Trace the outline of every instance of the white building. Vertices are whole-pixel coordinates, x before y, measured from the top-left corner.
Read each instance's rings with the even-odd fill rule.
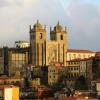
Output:
[[[16,41],[15,44],[16,47],[19,48],[25,48],[30,46],[29,42],[27,41]]]

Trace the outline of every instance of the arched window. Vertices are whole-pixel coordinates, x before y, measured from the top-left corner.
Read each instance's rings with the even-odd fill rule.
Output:
[[[43,37],[43,34],[41,32],[40,34],[40,39],[44,38]]]
[[[63,40],[63,35],[61,35],[61,40]]]

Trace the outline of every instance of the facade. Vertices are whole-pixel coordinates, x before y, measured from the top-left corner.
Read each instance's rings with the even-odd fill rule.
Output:
[[[95,56],[96,52],[88,50],[84,50],[74,49],[68,49],[66,52],[66,57],[67,61],[75,59],[83,59],[93,57]]]
[[[3,74],[4,72],[4,52],[2,48],[0,48],[0,74]]]
[[[65,70],[64,66],[60,63],[51,63],[48,67],[48,84],[51,85],[52,85],[59,82],[61,79],[60,79]],[[66,72],[66,74],[67,74],[67,73]]]
[[[57,67],[53,64],[52,63],[49,67],[48,65],[48,84],[50,85],[54,84],[58,82],[58,77],[59,79],[58,75],[59,71],[58,73]]]
[[[2,85],[4,86],[0,86],[0,100],[19,100],[19,87],[12,86],[8,85]]]
[[[100,53],[98,53],[100,52],[96,53],[96,56],[88,60],[89,64],[89,67],[87,68],[91,67],[92,69],[92,71],[91,71],[93,75],[92,74],[92,79],[96,80],[96,79],[100,78]]]
[[[31,80],[31,85],[33,86],[37,85],[41,85],[41,78],[36,78],[38,77],[34,78]]]
[[[3,48],[4,54],[4,73],[5,73],[10,76],[13,75],[15,75],[17,71],[20,71],[23,65],[30,63],[29,62],[29,48],[11,48],[5,47]]]
[[[61,26],[58,21],[58,24],[54,27],[53,31],[51,28],[50,33],[50,38],[49,42],[46,38],[46,28],[42,26],[39,22],[38,20],[37,22],[33,27],[32,29],[30,26],[30,39],[31,53],[32,57],[31,58],[31,63],[36,66],[47,66],[52,62],[60,62],[64,64],[65,66],[66,64],[66,53],[65,51],[67,48],[66,36],[67,34],[66,30],[63,30],[62,26]]]
[[[80,75],[80,61],[76,59],[75,61],[75,59],[73,60],[67,61],[68,73],[69,71],[68,76],[68,78],[67,83],[69,87],[74,87],[75,86],[75,82]]]
[[[28,41],[15,41],[15,47],[18,48],[28,48],[30,45]]]
[[[88,68],[87,63],[87,59],[81,59],[80,62],[80,76],[85,76],[83,77],[87,78],[88,72],[87,74],[88,69],[90,70],[90,68],[89,68]]]
[[[10,85],[12,85],[23,86],[24,80],[25,79],[20,76],[18,76],[8,77],[4,75],[5,76],[0,77],[0,85],[7,85],[5,84]]]
[[[16,41],[15,43],[16,47],[12,48],[4,47],[0,49],[0,74],[6,73],[8,76],[12,76],[16,74],[16,72],[21,73],[23,67],[27,67],[28,64],[32,64],[32,66],[38,67],[39,68],[40,66],[40,70],[39,72],[43,72],[42,74],[44,75],[40,76],[32,76],[33,80],[33,84],[39,84],[44,83],[53,84],[59,81],[59,70],[63,70],[56,66],[56,63],[61,64],[65,67],[67,66],[68,68],[68,79],[69,83],[73,83],[79,76],[83,76],[89,80],[89,81],[96,77],[100,77],[100,74],[97,74],[96,71],[100,69],[100,67],[96,67],[99,66],[100,66],[100,52],[97,53],[93,51],[88,50],[84,50],[68,49],[67,44],[67,32],[66,27],[64,30],[63,28],[59,23],[58,21],[57,25],[53,28],[50,28],[50,40],[47,40],[46,35],[46,27],[44,27],[40,24],[38,20],[37,20],[36,24],[34,24],[32,28],[30,25],[30,33],[29,31],[30,39],[30,43],[29,43],[26,41]],[[28,70],[27,74],[23,75],[30,76],[27,78],[31,78],[31,70]],[[38,72],[36,69],[34,73]],[[93,59],[90,57],[94,57]],[[92,73],[93,71],[93,75],[92,77]],[[26,70],[27,69],[23,70],[26,71]],[[38,73],[39,75],[41,74],[39,73]]]
[[[76,59],[68,61],[67,62],[68,71],[69,71],[68,77],[69,83],[67,83],[74,86],[75,82],[78,78],[82,76],[83,77],[86,79],[88,84],[90,84],[90,83],[93,78],[92,72],[93,74],[92,69],[92,58],[87,58],[89,59]]]

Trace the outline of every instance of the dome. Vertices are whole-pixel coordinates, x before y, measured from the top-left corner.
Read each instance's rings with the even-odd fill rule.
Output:
[[[39,22],[39,21],[38,19],[36,24],[34,24],[34,28],[38,27],[36,28],[42,28],[42,26]]]
[[[59,21],[56,26],[53,28],[56,30],[60,30],[61,31],[63,29],[61,25],[60,26]]]

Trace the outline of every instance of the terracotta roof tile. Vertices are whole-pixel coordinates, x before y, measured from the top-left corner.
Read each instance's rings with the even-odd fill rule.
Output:
[[[75,49],[69,49],[65,52],[70,52],[83,53],[96,53],[94,51],[88,50]]]
[[[98,51],[97,53],[96,51],[96,56],[99,56],[100,58],[100,51]]]

